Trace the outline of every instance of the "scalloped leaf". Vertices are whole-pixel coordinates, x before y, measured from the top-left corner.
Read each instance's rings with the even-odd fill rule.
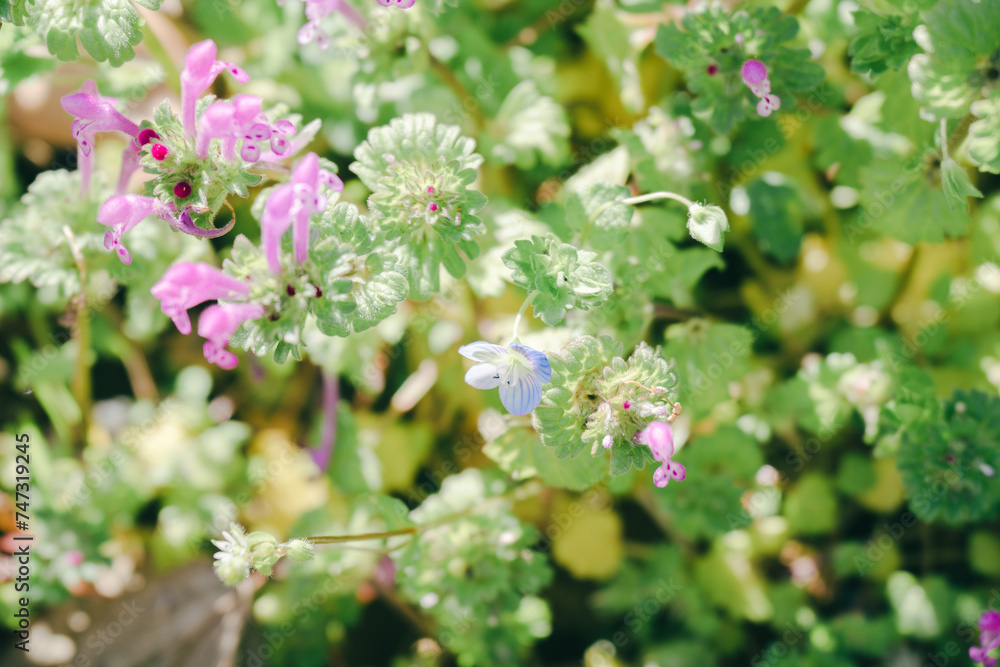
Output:
[[[511,269],[513,282],[529,292],[538,292],[531,302],[535,315],[548,325],[553,326],[562,321],[567,311],[576,308],[587,310],[600,306],[608,297],[613,289],[611,274],[603,265],[596,261],[596,253],[580,250],[568,244],[560,243],[553,234],[543,238],[533,235],[530,240],[517,240],[512,248],[503,255],[503,263]]]

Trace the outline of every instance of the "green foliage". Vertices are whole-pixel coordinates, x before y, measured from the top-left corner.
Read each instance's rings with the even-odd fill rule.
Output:
[[[592,247],[603,248],[615,245],[621,242],[629,225],[634,209],[621,201],[630,195],[627,187],[605,183],[596,183],[570,195],[566,202],[566,224],[570,229],[579,233],[579,242],[588,241]]]
[[[763,251],[780,261],[790,261],[798,255],[802,236],[802,213],[797,191],[787,184],[771,184],[763,180],[756,180],[747,187],[747,194],[750,200],[750,215],[754,222],[754,231],[758,238]]]
[[[1000,5],[972,0],[943,0],[922,16],[926,31],[919,42],[925,53],[914,55],[908,71],[913,82],[913,96],[937,117],[958,118],[968,113],[970,103],[984,96],[984,91],[994,89],[997,81],[986,76],[990,68],[996,71],[1000,40]]]
[[[924,410],[904,422],[897,458],[912,510],[921,519],[956,524],[995,518],[1000,510],[1000,447],[1000,399],[976,391],[970,392],[956,391],[952,399],[944,403],[940,422],[934,419],[935,412]]]
[[[114,66],[119,66],[135,57],[134,47],[142,40],[141,28],[145,24],[129,0],[86,0],[82,2],[65,3],[60,0],[31,0],[30,7],[24,2],[13,2],[11,20],[18,24],[25,24],[43,38],[51,54],[64,61],[72,61],[78,57],[77,40],[89,55],[99,62],[107,61]],[[138,0],[138,4],[152,10],[157,10],[163,0]],[[11,12],[0,6],[0,17]]]
[[[596,253],[577,250],[574,246],[559,242],[552,234],[544,238],[532,236],[530,240],[518,240],[503,257],[504,264],[511,269],[513,282],[530,293],[537,292],[531,302],[535,315],[548,325],[553,326],[562,321],[567,311],[576,308],[587,310],[601,305],[612,291],[611,276],[607,269],[596,261]]]
[[[534,81],[526,79],[513,88],[500,106],[494,121],[496,125],[494,130],[502,139],[490,147],[487,154],[505,164],[513,164],[522,169],[529,169],[539,161],[551,165],[562,164],[568,153],[568,138],[570,131],[564,110],[552,98],[541,95]]]
[[[898,70],[906,65],[912,55],[921,52],[913,36],[913,30],[915,26],[914,15],[884,15],[860,9],[853,13],[856,32],[848,49],[852,70],[876,76],[889,69]]]
[[[742,377],[749,369],[748,362],[751,350],[751,334],[745,327],[729,324],[719,324],[693,318],[689,323],[675,325],[667,329],[663,357],[676,359],[676,371],[680,388],[680,397],[685,409],[700,417],[709,413],[714,406],[728,398],[728,383]]]
[[[659,26],[655,41],[656,52],[683,72],[688,88],[697,96],[692,104],[692,111],[698,116],[707,120],[716,132],[727,133],[745,119],[756,100],[741,80],[741,67],[745,61],[752,58],[763,62],[767,68],[773,92],[783,100],[792,98],[792,93],[805,92],[821,83],[823,68],[809,60],[809,50],[791,47],[785,44],[797,35],[799,28],[796,17],[784,15],[775,7],[760,7],[728,13],[716,5],[708,5],[696,12],[687,12],[678,24],[671,22]],[[719,70],[713,74],[709,73],[709,65],[715,65]],[[736,42],[736,34],[742,35],[743,43]]]
[[[355,161],[350,167],[373,193],[368,202],[375,227],[384,240],[398,242],[398,251],[407,270],[412,298],[425,299],[440,289],[440,270],[441,264],[455,277],[464,276],[466,259],[475,259],[480,252],[475,238],[486,231],[476,213],[487,203],[484,195],[468,187],[476,178],[475,168],[482,164],[482,157],[474,152],[475,141],[461,136],[459,127],[438,124],[432,114],[413,114],[394,120],[388,126],[371,129],[367,140],[355,150]]]
[[[516,663],[524,647],[549,634],[550,621],[547,604],[535,596],[551,579],[552,571],[543,558],[528,547],[537,539],[537,533],[510,514],[510,503],[501,497],[506,485],[495,477],[475,470],[467,470],[445,480],[439,493],[429,497],[410,515],[417,524],[427,526],[419,538],[393,556],[400,574],[400,591],[405,598],[422,607],[438,621],[442,642],[457,655],[460,665]],[[491,501],[488,509],[442,525],[433,525],[456,513],[470,510],[487,500]]]

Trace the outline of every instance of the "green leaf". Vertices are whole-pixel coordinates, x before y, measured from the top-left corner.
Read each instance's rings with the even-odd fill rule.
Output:
[[[585,22],[576,29],[585,41],[591,51],[607,68],[619,90],[623,101],[630,111],[637,112],[644,107],[636,60],[636,50],[630,42],[631,30],[619,19],[615,4],[610,0],[599,0]]]
[[[680,399],[686,411],[697,417],[707,416],[718,403],[728,400],[729,396],[728,384],[743,377],[749,370],[749,361],[752,345],[751,331],[741,326],[722,323],[712,323],[702,319],[693,319],[688,322],[671,326],[666,331],[666,341],[662,353],[664,357],[676,359]]]
[[[714,250],[722,253],[724,242],[723,233],[729,230],[729,224],[724,212],[719,206],[694,204],[689,209],[687,227],[692,237]]]
[[[106,61],[117,67],[136,56],[133,47],[141,41],[142,20],[129,0],[88,0],[84,2],[67,3],[60,0],[36,0],[27,22],[36,32],[44,38],[50,52],[61,60],[75,60],[78,54],[77,39],[94,59],[100,62]],[[147,0],[141,4],[150,9],[158,9],[161,1]]]
[[[941,173],[942,187],[947,199],[950,211],[960,207],[967,213],[969,209],[966,197],[975,197],[982,198],[983,194],[972,184],[965,170],[954,160],[949,156],[943,159],[941,163]]]
[[[678,531],[691,538],[716,536],[732,530],[731,520],[735,517],[742,519],[745,515],[740,499],[746,489],[751,488],[755,475],[764,462],[757,440],[732,425],[724,425],[711,435],[697,437],[683,446],[673,458],[687,467],[687,475],[684,481],[671,481],[665,489],[655,493],[657,503],[667,514]]]
[[[788,493],[785,500],[784,515],[791,529],[797,533],[811,535],[826,533],[834,529],[837,524],[837,501],[830,482],[823,474],[811,472],[803,476]]]
[[[367,139],[355,151],[356,161],[350,167],[373,192],[368,201],[375,228],[381,237],[396,244],[395,252],[407,268],[411,297],[424,300],[440,289],[440,269],[442,265],[456,278],[464,275],[466,258],[470,260],[479,255],[479,247],[475,239],[486,231],[476,213],[486,204],[486,196],[468,187],[476,180],[476,169],[482,162],[482,157],[474,153],[475,141],[461,136],[458,126],[438,125],[433,114],[409,114],[391,121],[390,125],[371,129]]]
[[[971,103],[970,112],[978,118],[969,128],[969,133],[967,143],[968,156],[981,170],[995,174],[1000,173],[1000,143],[997,139],[1000,134],[1000,91],[994,89],[992,97]]]
[[[761,179],[752,182],[746,189],[750,202],[749,214],[754,224],[753,233],[758,239],[762,250],[781,262],[788,262],[798,257],[803,233],[802,212],[797,189],[787,184],[773,185]]]
[[[532,416],[533,424],[544,445],[554,448],[557,458],[576,456],[587,446],[581,439],[587,419],[598,408],[597,384],[605,366],[616,356],[622,354],[622,345],[613,341],[610,337],[595,338],[591,336],[581,336],[571,341],[559,351],[548,355],[553,375],[543,394],[541,403]]]
[[[602,183],[598,183],[570,195],[565,204],[567,226],[572,230],[580,232],[579,245],[586,239],[591,246],[601,248],[611,247],[621,242],[630,223],[634,208],[621,202],[632,194],[627,187]]]
[[[987,83],[986,75],[1000,43],[1000,3],[972,0],[943,0],[923,16],[926,33],[919,43],[926,51],[913,56],[908,71],[913,84],[912,95],[923,104],[925,109],[938,117],[958,118],[968,113],[970,104],[981,96],[982,89]]]
[[[520,169],[531,169],[539,160],[546,165],[559,165],[566,161],[569,151],[568,139],[570,130],[564,109],[551,98],[541,95],[534,81],[527,79],[515,86],[503,101],[490,127],[490,133],[501,138],[489,148],[488,154],[503,164],[513,164]]]
[[[544,446],[536,433],[526,426],[513,426],[504,433],[484,446],[483,453],[495,462],[515,479],[521,480],[537,476],[543,480],[547,486],[578,491],[586,490],[602,480],[606,473],[604,463],[598,458],[586,456],[578,456],[571,458],[558,458],[552,448]]]
[[[912,55],[921,52],[912,35],[916,22],[916,13],[907,16],[891,15],[884,16],[859,7],[853,14],[855,28],[856,32],[849,46],[848,53],[851,57],[851,70],[876,76],[889,69],[898,70],[906,64]]]
[[[33,4],[34,0],[0,0],[0,22],[12,23],[13,25],[20,26],[24,25],[27,18],[31,10],[29,5]]]
[[[969,219],[965,214],[952,212],[948,197],[938,183],[934,183],[936,174],[933,169],[933,159],[937,157],[937,151],[929,149],[924,153],[893,159],[875,159],[862,173],[863,188],[860,194],[861,211],[855,221],[844,228],[847,239],[852,242],[867,230],[875,229],[910,244],[921,242],[939,243],[950,237],[962,236],[968,231]]]
[[[917,413],[914,420],[904,426],[897,454],[897,464],[902,474],[911,510],[921,519],[957,525],[996,517],[1000,507],[1000,451],[996,444],[1000,439],[1000,398],[975,391],[970,392],[956,391],[952,399],[945,403],[940,418],[935,420],[926,410]]]
[[[547,325],[553,326],[564,319],[565,312],[573,308],[588,310],[601,305],[613,290],[611,275],[605,267],[596,261],[596,253],[577,250],[574,246],[559,242],[553,234],[542,238],[534,235],[530,240],[517,240],[512,248],[503,255],[503,263],[512,270],[513,282],[529,292],[538,291],[531,303],[536,317],[540,317]]]
[[[692,106],[694,113],[708,122],[717,133],[727,133],[750,113],[756,116],[755,107],[757,100],[741,80],[741,68],[749,53],[766,65],[773,92],[791,109],[794,94],[814,89],[823,80],[824,71],[817,63],[811,62],[809,50],[788,47],[785,43],[795,38],[798,32],[798,22],[794,16],[783,15],[776,7],[755,7],[730,13],[715,4],[696,11],[686,12],[679,23],[668,22],[659,26],[654,43],[656,52],[683,72],[688,87],[695,96]],[[744,38],[740,45],[735,39],[738,33]],[[715,65],[714,74],[709,74],[709,65]]]

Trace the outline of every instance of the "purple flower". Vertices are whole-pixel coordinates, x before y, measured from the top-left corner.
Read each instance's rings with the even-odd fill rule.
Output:
[[[775,95],[770,94],[771,85],[767,75],[767,68],[763,63],[754,59],[745,62],[742,67],[741,78],[755,96],[761,99],[757,105],[757,111],[760,116],[767,117],[774,111],[780,109],[780,99]]]
[[[182,262],[171,266],[151,289],[151,294],[161,302],[161,311],[172,319],[181,334],[189,335],[193,331],[187,310],[208,300],[228,299],[249,294],[250,289],[247,284],[225,274],[219,269],[204,263]]]
[[[307,5],[305,10],[307,22],[299,31],[297,37],[298,42],[303,45],[316,41],[321,49],[326,50],[329,45],[329,38],[320,27],[320,22],[328,15],[335,11],[339,12],[351,23],[361,30],[367,30],[368,24],[364,16],[344,0],[305,0]],[[279,5],[284,5],[284,0],[278,0]],[[412,0],[408,0],[412,4]]]
[[[190,207],[186,207],[178,214],[170,207],[155,197],[129,194],[114,196],[105,201],[98,213],[97,221],[113,228],[105,234],[104,244],[107,249],[115,250],[123,264],[130,265],[132,260],[130,253],[121,241],[122,235],[137,225],[148,216],[155,215],[166,221],[181,232],[202,238],[216,238],[230,231],[236,222],[234,218],[225,227],[216,229],[203,229],[194,224],[189,211]],[[177,186],[174,191],[179,197]],[[186,184],[189,189],[191,184]]]
[[[415,0],[378,0],[378,4],[386,7],[395,6],[405,9],[413,7],[415,3]]]
[[[127,143],[123,152],[122,166],[117,189],[117,193],[123,193],[127,187],[129,178],[139,166],[138,155],[139,146],[136,142],[140,133],[140,127],[115,109],[116,99],[100,95],[95,82],[87,79],[78,92],[62,97],[61,104],[66,111],[75,117],[71,127],[71,133],[78,143],[78,162],[81,175],[82,189],[84,193],[88,192],[93,166],[93,149],[96,132],[120,131],[134,138],[134,141]]]
[[[284,119],[271,124],[261,110],[262,99],[252,95],[240,95],[230,100],[217,101],[207,108],[198,121],[196,148],[198,156],[203,159],[207,157],[211,139],[222,139],[222,155],[230,160],[236,159],[236,142],[243,141],[239,157],[248,162],[257,161],[261,155],[261,145],[266,141],[275,155],[282,156],[288,153],[290,145],[285,136],[296,133],[295,125]]]
[[[474,388],[487,390],[498,387],[502,404],[512,415],[525,415],[530,413],[541,403],[541,385],[550,382],[551,370],[546,354],[515,342],[506,347],[479,341],[459,347],[458,353],[479,363],[469,369],[464,380]]]
[[[656,486],[661,488],[666,487],[671,478],[677,481],[683,481],[686,476],[686,469],[682,464],[670,461],[675,452],[674,447],[672,430],[669,423],[654,421],[635,437],[636,443],[649,446],[655,460],[662,463],[654,473],[653,481]]]
[[[168,220],[172,219],[173,215],[169,208],[157,198],[131,194],[127,195],[115,196],[105,201],[98,213],[97,220],[102,224],[111,226],[112,230],[107,232],[104,239],[104,244],[107,249],[114,250],[125,265],[131,264],[131,256],[127,249],[121,241],[121,236],[152,214]]]
[[[980,617],[979,626],[981,631],[980,640],[981,646],[969,648],[970,658],[975,662],[981,663],[987,667],[994,667],[997,663],[997,659],[991,657],[987,654],[992,650],[1000,647],[1000,612],[988,610]]]
[[[208,307],[200,316],[198,326],[198,334],[207,339],[203,347],[204,356],[210,362],[226,370],[232,370],[238,365],[238,359],[235,354],[226,349],[231,338],[243,322],[262,317],[266,311],[262,305],[256,304],[236,303],[238,304],[218,304]]]
[[[217,48],[213,40],[205,40],[192,46],[186,57],[184,69],[180,76],[181,88],[182,119],[185,133],[194,138],[196,131],[196,108],[198,98],[214,81],[223,70],[228,70],[238,82],[244,83],[249,81],[249,77],[243,69],[233,63],[216,60]]]
[[[288,229],[292,226],[294,258],[296,262],[302,263],[308,258],[309,224],[311,214],[325,211],[327,200],[321,189],[324,185],[335,191],[343,190],[343,183],[335,174],[320,168],[316,153],[308,153],[297,164],[288,183],[276,187],[270,195],[261,219],[262,243],[271,272],[277,274],[282,272],[281,253],[281,238]]]

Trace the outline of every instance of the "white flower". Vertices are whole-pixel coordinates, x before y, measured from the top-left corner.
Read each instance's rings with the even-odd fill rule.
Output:
[[[223,582],[230,586],[234,586],[250,575],[251,555],[245,533],[242,527],[235,523],[230,526],[230,531],[222,531],[223,540],[212,540],[213,544],[221,550],[213,555],[216,560],[214,564],[216,573]]]
[[[479,341],[458,348],[459,353],[467,358],[480,362],[468,370],[465,379],[467,383],[477,389],[492,389],[498,387],[502,404],[512,415],[526,415],[533,411],[541,401],[541,385],[550,382],[551,370],[546,354],[515,342],[506,347]]]

